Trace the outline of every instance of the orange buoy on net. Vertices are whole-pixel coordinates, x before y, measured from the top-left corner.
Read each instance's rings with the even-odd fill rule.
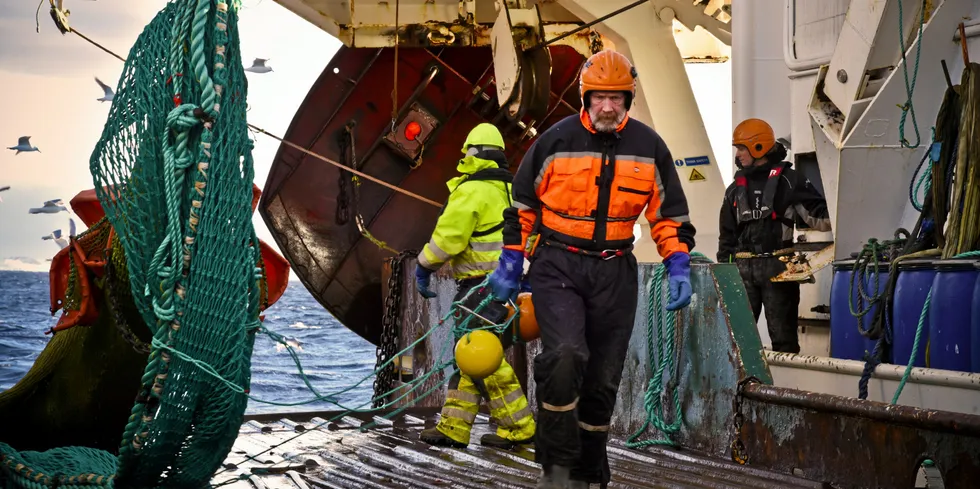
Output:
[[[519,321],[513,323],[517,330],[518,336],[525,342],[530,342],[540,337],[540,330],[535,315],[531,292],[523,292],[518,295],[516,302],[517,306],[520,311]],[[514,314],[514,310],[509,302],[506,306],[509,312],[507,319],[510,319]]]
[[[485,330],[476,330],[464,334],[457,343],[454,351],[456,363],[462,373],[474,379],[482,379],[491,375],[499,368],[502,363],[504,356],[502,344],[495,334]]]

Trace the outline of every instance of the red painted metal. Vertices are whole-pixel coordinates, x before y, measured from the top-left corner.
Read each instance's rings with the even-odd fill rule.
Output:
[[[340,142],[349,123],[353,122],[355,163],[360,170],[435,201],[444,201],[448,192],[444,182],[455,176],[461,147],[469,130],[480,122],[495,122],[505,135],[512,172],[534,139],[519,138],[526,131],[503,120],[493,120],[497,107],[492,80],[492,57],[490,47],[446,48],[437,52],[424,48],[399,48],[397,101],[400,109],[423,83],[434,66],[439,72],[420,92],[414,103],[429,115],[409,111],[400,121],[391,121],[391,97],[395,49],[341,48],[324,70],[293,119],[285,139],[331,159],[342,162]],[[340,170],[282,144],[274,160],[258,210],[297,276],[317,300],[344,325],[376,345],[380,334],[383,304],[381,274],[383,259],[392,255],[365,238],[358,230],[354,215],[360,213],[369,232],[395,249],[418,249],[428,240],[440,209],[368,181],[362,181],[355,203],[348,174],[344,192],[340,191]],[[578,91],[570,89],[585,58],[569,46],[552,46],[551,96],[546,119],[532,123],[539,132],[577,111],[580,106]],[[418,137],[422,148],[405,138],[404,126],[417,120],[422,130]],[[344,201],[342,193],[348,196],[349,220],[337,219]],[[489,102],[473,90],[488,85]],[[481,116],[480,108],[490,106],[489,114]],[[408,157],[420,148],[420,159]]]

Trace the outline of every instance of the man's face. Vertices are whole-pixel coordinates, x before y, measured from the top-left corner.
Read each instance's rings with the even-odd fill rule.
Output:
[[[625,119],[627,112],[625,105],[626,97],[623,92],[603,91],[595,91],[590,93],[590,106],[588,112],[595,130],[599,132],[614,132],[619,125]]]
[[[746,168],[753,166],[756,160],[751,156],[747,147],[743,145],[735,145],[735,157],[741,167]]]

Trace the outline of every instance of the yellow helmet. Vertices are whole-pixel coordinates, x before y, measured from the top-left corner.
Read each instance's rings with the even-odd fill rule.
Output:
[[[489,123],[480,123],[471,130],[467,137],[462,149],[462,153],[467,154],[471,147],[475,147],[490,146],[500,150],[505,150],[505,144],[502,136],[497,127]]]
[[[455,358],[460,371],[473,379],[483,379],[494,373],[501,365],[504,357],[503,348],[499,339],[491,332],[484,330],[475,330],[464,335],[457,343],[455,347]]]

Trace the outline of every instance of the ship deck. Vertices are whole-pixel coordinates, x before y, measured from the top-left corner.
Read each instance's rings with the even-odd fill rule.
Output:
[[[484,413],[478,417],[472,436],[473,443],[466,449],[435,447],[419,441],[419,431],[435,424],[436,410],[432,408],[410,408],[389,420],[368,414],[354,414],[329,423],[339,412],[290,413],[247,416],[223,469],[219,469],[212,482],[230,489],[403,488],[534,488],[540,471],[531,447],[511,451],[484,447],[477,443],[481,435],[491,430],[490,419]],[[825,484],[804,480],[791,475],[765,471],[692,452],[653,447],[640,451],[626,448],[623,440],[615,439],[610,442],[609,455],[613,476],[610,488],[824,488]],[[360,426],[378,420],[375,426],[365,430]]]

